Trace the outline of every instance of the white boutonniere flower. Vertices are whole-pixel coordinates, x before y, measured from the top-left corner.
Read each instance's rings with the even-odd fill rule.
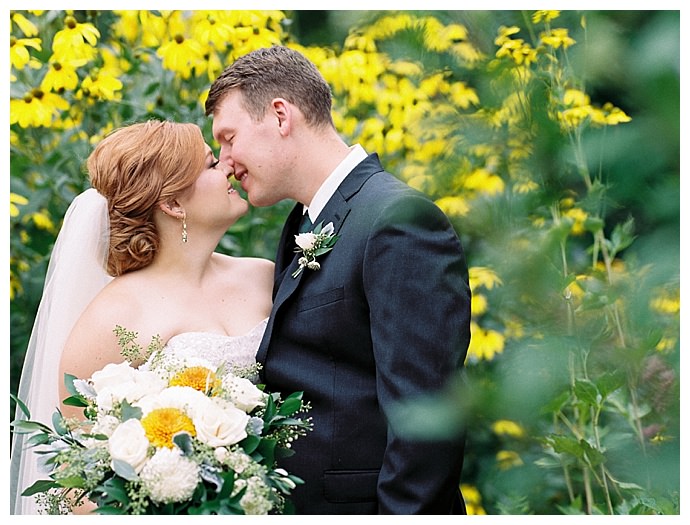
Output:
[[[339,237],[340,236],[334,235],[334,227],[332,221],[323,227],[323,221],[315,227],[313,231],[299,234],[295,236],[296,247],[295,252],[302,254],[298,261],[299,266],[297,270],[291,274],[294,279],[306,268],[316,271],[320,269],[320,265],[316,260],[317,257],[326,253],[332,249]]]

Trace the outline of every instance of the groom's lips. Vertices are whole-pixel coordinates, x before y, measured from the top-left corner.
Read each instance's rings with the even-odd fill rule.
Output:
[[[247,175],[247,173],[246,172],[239,174],[235,173],[235,177],[238,181],[244,190],[246,191],[246,189],[244,186],[244,180],[246,179]]]

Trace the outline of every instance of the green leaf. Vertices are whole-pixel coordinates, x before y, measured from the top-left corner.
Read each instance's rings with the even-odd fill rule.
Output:
[[[554,450],[557,454],[566,454],[578,458],[582,458],[584,454],[579,442],[575,439],[571,437],[559,435],[552,435],[547,437],[546,441]]]
[[[23,434],[31,433],[39,431],[48,433],[52,434],[53,430],[45,424],[36,421],[14,420],[10,425],[16,433]]]
[[[15,402],[27,419],[31,418],[30,412],[28,408],[24,402],[15,395],[11,393],[10,392],[10,396]]]
[[[194,448],[190,434],[186,432],[178,432],[173,436],[173,441],[181,450],[185,456],[192,456],[194,452]]]
[[[593,468],[605,462],[606,458],[602,452],[594,448],[591,444],[583,439],[579,442],[584,454],[584,456],[587,460],[590,466]]]
[[[261,442],[261,438],[257,436],[248,436],[240,443],[243,449],[246,453],[250,455],[254,452]]]
[[[46,444],[50,442],[52,436],[49,434],[41,433],[38,433],[27,439],[27,446],[34,446]]]
[[[598,406],[600,397],[596,386],[591,382],[587,380],[575,380],[574,392],[577,399],[591,406]]]
[[[108,480],[99,487],[98,499],[99,499],[106,503],[113,502],[117,502],[129,505],[129,499],[125,485],[125,479],[115,477]]]
[[[276,440],[264,438],[260,443],[253,455],[257,459],[263,459],[262,463],[269,466],[274,465],[275,461],[275,453],[277,442]],[[261,457],[257,458],[257,454]]]
[[[625,377],[620,371],[613,371],[612,372],[608,372],[597,378],[595,382],[598,390],[600,393],[603,399],[605,399],[612,393],[622,387],[625,383]]]
[[[59,485],[66,488],[84,488],[84,478],[77,476],[72,476],[68,477],[62,478],[56,480]]]
[[[68,406],[81,407],[87,407],[88,403],[85,400],[80,394],[76,396],[71,396],[63,400],[63,404]]]
[[[65,373],[63,381],[67,391],[73,396],[82,397],[80,393],[76,389],[73,382],[79,378],[76,376],[71,374]]]
[[[62,436],[68,433],[68,429],[66,425],[65,426],[64,418],[60,412],[56,411],[52,417],[52,422],[55,430],[58,435]]]
[[[121,407],[122,415],[122,422],[126,421],[130,419],[141,419],[142,415],[142,411],[141,408],[130,405],[126,399],[122,403]]]
[[[301,399],[295,398],[291,398],[289,397],[282,403],[277,413],[283,416],[288,416],[293,414],[299,410],[302,404]]]
[[[61,486],[53,480],[38,480],[22,492],[22,496],[30,496],[47,491],[54,488],[58,488]]]
[[[113,469],[116,474],[126,480],[131,481],[136,480],[138,477],[136,472],[133,467],[129,464],[121,460],[117,459],[113,459],[112,462]]]
[[[611,258],[632,244],[635,238],[633,234],[634,228],[634,218],[629,218],[626,222],[617,224],[612,232],[609,245],[612,253],[610,254]]]
[[[277,395],[273,394],[268,396],[268,397],[263,417],[264,421],[267,422],[271,421],[275,416],[277,412],[276,400],[276,396]]]

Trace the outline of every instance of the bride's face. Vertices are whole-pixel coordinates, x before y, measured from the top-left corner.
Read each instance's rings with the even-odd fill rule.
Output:
[[[233,186],[232,169],[226,164],[216,159],[210,147],[206,145],[206,156],[205,167],[199,175],[187,195],[184,203],[187,222],[190,226],[196,222],[207,224],[211,226],[222,225],[226,230],[248,211],[248,204]]]

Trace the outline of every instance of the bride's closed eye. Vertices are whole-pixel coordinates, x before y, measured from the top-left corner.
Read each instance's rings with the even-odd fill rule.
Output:
[[[219,159],[210,164],[209,169],[213,169],[213,168],[217,167],[220,161]]]

